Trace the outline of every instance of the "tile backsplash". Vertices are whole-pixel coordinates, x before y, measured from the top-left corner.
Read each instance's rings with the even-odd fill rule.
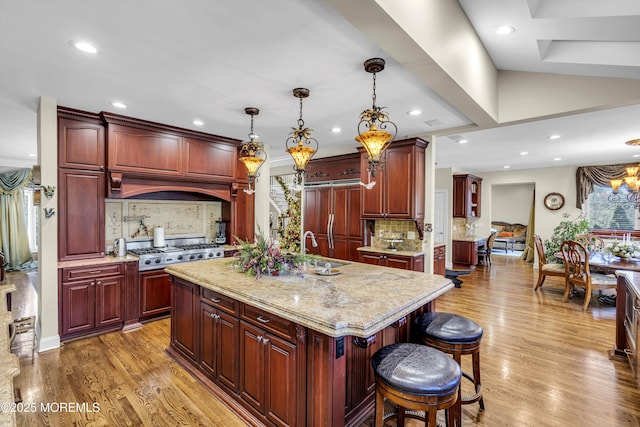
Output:
[[[153,228],[162,226],[165,230],[165,237],[205,236],[209,240],[215,237],[217,230],[215,222],[221,218],[222,210],[222,202],[166,201],[144,200],[121,200],[107,199],[105,205],[105,234],[106,250],[109,251],[115,239],[123,237],[129,240],[153,239]]]
[[[388,248],[390,243],[382,238],[388,233],[402,233],[402,242],[396,243],[394,245],[398,250],[415,251],[422,251],[422,247],[423,241],[419,239],[419,237],[414,221],[390,220],[377,220],[375,223],[375,235],[372,239],[371,246],[378,248]]]

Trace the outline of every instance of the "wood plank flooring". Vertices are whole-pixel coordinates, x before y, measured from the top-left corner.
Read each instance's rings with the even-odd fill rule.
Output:
[[[613,347],[615,307],[599,304],[594,295],[590,309],[582,311],[582,295],[578,294],[566,304],[561,303],[563,284],[561,279],[549,278],[541,290],[533,291],[536,275],[529,265],[514,257],[492,254],[492,267],[480,268],[464,279],[462,288],[452,290],[438,300],[437,309],[468,316],[484,327],[481,356],[482,374],[486,411],[480,412],[477,404],[463,406],[464,426],[574,426],[578,427],[625,426],[640,426],[640,391],[635,387],[628,362],[608,359],[608,351]],[[58,402],[98,403],[100,412],[41,412],[17,414],[18,426],[101,426],[170,426],[181,425],[230,426],[245,425],[163,352],[169,342],[169,320],[160,320],[128,333],[117,332],[67,343],[60,349],[38,354],[33,361],[27,356],[21,358],[21,373],[14,382],[21,390],[23,401],[36,404]],[[11,280],[29,285],[25,273],[11,273]],[[462,368],[469,372],[469,363],[464,359]],[[407,425],[423,425],[411,420]],[[362,425],[372,426],[371,418]]]

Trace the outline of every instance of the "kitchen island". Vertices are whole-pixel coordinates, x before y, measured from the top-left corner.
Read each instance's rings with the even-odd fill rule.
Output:
[[[338,426],[359,424],[373,411],[375,382],[370,364],[370,356],[382,346],[410,340],[412,319],[426,311],[433,310],[435,299],[453,287],[451,281],[441,276],[358,263],[333,260],[345,265],[338,267],[339,274],[322,276],[310,271],[302,275],[288,272],[275,276],[263,276],[259,281],[238,272],[224,259],[172,265],[165,270],[172,276],[171,342],[167,352],[252,425],[327,425]]]

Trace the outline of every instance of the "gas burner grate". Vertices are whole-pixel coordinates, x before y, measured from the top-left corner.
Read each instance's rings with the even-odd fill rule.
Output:
[[[127,252],[137,255],[138,255],[159,254],[163,252],[161,249],[153,248],[141,248],[137,249],[131,249]]]

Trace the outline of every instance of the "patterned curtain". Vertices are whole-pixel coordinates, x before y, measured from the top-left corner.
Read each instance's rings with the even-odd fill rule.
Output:
[[[637,164],[618,164],[614,165],[608,165],[592,166],[578,167],[576,173],[576,208],[582,209],[582,206],[592,191],[593,193],[593,185],[596,184],[602,186],[610,186],[610,179],[623,179],[626,175],[626,167],[635,166]]]
[[[25,264],[30,263],[32,259],[25,222],[24,199],[22,190],[26,185],[30,183],[32,177],[31,169],[21,169],[0,174],[0,251],[4,252],[8,270],[21,268]]]

